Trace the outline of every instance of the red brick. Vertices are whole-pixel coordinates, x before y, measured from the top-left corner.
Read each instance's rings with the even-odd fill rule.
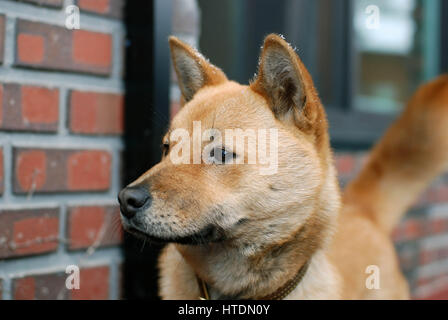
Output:
[[[28,277],[24,278],[18,279],[14,281],[14,296],[13,296],[15,300],[34,300],[35,296],[35,279],[31,277]]]
[[[424,297],[425,300],[448,300],[448,288],[443,288],[429,295]]]
[[[78,152],[71,155],[68,160],[68,190],[104,190],[109,188],[110,184],[110,180],[111,158],[109,153],[100,151],[81,151],[83,152]]]
[[[55,217],[51,218],[45,217],[41,217],[37,218],[31,218],[22,220],[15,223],[13,233],[14,238],[13,240],[16,246],[16,252],[23,255],[28,254],[33,254],[51,251],[57,248],[57,242],[54,240],[58,238],[59,228],[59,219]]]
[[[0,130],[2,130],[48,132],[56,132],[58,128],[59,116],[59,90],[43,87],[8,83],[1,85],[0,104]]]
[[[91,65],[93,66],[98,67],[110,68],[112,60],[112,39],[111,35],[107,34],[82,30],[75,30],[73,34],[73,58],[76,63]]]
[[[82,30],[70,30],[63,27],[37,22],[17,19],[17,36],[16,43],[17,49],[14,64],[16,66],[47,70],[68,71],[82,73],[87,73],[107,76],[110,75],[112,59],[112,36],[108,34]]]
[[[448,202],[448,184],[442,184],[435,189],[433,195],[432,193],[432,198],[430,195],[430,201],[433,202],[441,203]]]
[[[355,170],[355,174],[364,168],[368,161],[370,157],[370,153],[359,153],[355,155],[356,161],[357,162]]]
[[[111,164],[112,158],[111,154],[107,151],[101,150],[86,150],[52,149],[14,148],[13,153],[14,166],[13,189],[15,193],[29,193],[34,180],[34,192],[38,193],[61,192],[98,191],[105,191],[109,189],[110,185]]]
[[[404,229],[405,235],[407,239],[412,239],[417,238],[422,235],[422,227],[420,221],[414,220],[409,220],[404,223]]]
[[[124,0],[97,0],[93,1],[89,0],[77,0],[77,4],[82,11],[90,13],[97,14],[113,18],[120,18],[123,16]]]
[[[70,250],[89,247],[96,242],[99,247],[121,244],[122,234],[121,224],[119,218],[119,209],[115,206],[82,206],[80,207],[70,207],[69,212],[68,223],[67,227],[69,240],[69,244],[68,246]],[[97,242],[99,238],[101,241]]]
[[[448,231],[448,220],[446,219],[439,218],[437,219],[433,219],[429,221],[429,228],[428,232],[432,234],[443,233]]]
[[[17,46],[18,54],[19,58],[22,62],[31,63],[41,63],[44,59],[44,38],[41,36],[22,33],[18,35]]]
[[[34,123],[54,123],[58,121],[59,113],[59,99],[58,90],[29,86],[22,86],[22,116],[25,123],[29,122]]]
[[[103,266],[99,267],[95,267],[86,269],[81,269],[80,274],[80,290],[71,290],[71,299],[76,300],[104,300],[109,298],[109,267]]]
[[[90,11],[102,14],[107,13],[109,10],[109,0],[97,0],[93,1],[89,0],[79,0],[78,2],[78,6],[82,9],[88,11]]]
[[[44,185],[46,180],[47,162],[46,155],[44,151],[32,150],[34,151],[26,151],[19,154],[17,158],[17,172],[16,172],[21,189],[25,191],[35,190],[39,190]]]
[[[176,101],[172,101],[170,105],[170,119],[172,120],[176,114],[177,114],[181,107],[180,104],[180,102]]]
[[[0,210],[0,238],[4,239],[3,243],[0,247],[0,259],[18,256],[40,254],[55,251],[58,245],[59,227],[59,216],[57,208],[49,208],[45,209],[33,209],[11,210]]]
[[[434,277],[425,277],[423,278],[418,278],[417,281],[417,287],[421,287],[426,286],[430,284],[435,280]]]
[[[86,134],[121,134],[123,131],[123,96],[118,94],[88,92],[72,91],[70,101],[70,128],[73,133]]]
[[[3,61],[4,57],[4,48],[5,30],[5,17],[4,15],[0,15],[0,65]]]
[[[420,264],[425,265],[423,264],[428,264],[437,259],[437,252],[432,250],[424,250],[420,252]]]
[[[0,196],[3,192],[4,188],[4,163],[3,154],[3,150],[4,149],[0,148]]]
[[[344,155],[337,155],[336,158],[336,167],[339,174],[344,175],[350,174],[353,173],[355,166],[355,160],[353,155],[346,154]]]

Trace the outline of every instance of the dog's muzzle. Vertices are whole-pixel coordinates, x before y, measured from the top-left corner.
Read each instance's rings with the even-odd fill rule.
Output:
[[[224,230],[220,227],[213,224],[205,225],[196,231],[189,234],[172,234],[169,232],[161,233],[159,229],[156,233],[149,225],[147,221],[152,215],[150,208],[152,204],[153,200],[147,186],[136,185],[138,186],[127,187],[120,191],[118,195],[118,199],[120,206],[120,210],[123,218],[122,222],[125,230],[138,237],[159,243],[168,243],[172,242],[182,244],[197,245],[223,241],[225,238]]]
[[[140,187],[127,187],[119,192],[118,196],[118,200],[120,204],[120,208],[121,212],[126,218],[131,219],[140,211],[147,207],[150,207],[152,199],[149,191],[144,188]]]

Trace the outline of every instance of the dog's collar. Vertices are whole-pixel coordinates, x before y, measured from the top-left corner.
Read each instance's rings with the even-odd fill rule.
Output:
[[[252,300],[282,300],[288,295],[296,288],[303,278],[309,266],[309,259],[299,270],[293,278],[285,283],[284,285],[271,294],[261,297]],[[207,283],[196,275],[197,280],[200,293],[199,300],[211,300],[210,297]]]

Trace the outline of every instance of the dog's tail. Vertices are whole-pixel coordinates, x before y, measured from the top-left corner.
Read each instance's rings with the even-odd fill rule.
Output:
[[[347,186],[344,196],[344,203],[347,208],[355,206],[357,210],[366,215],[385,231],[389,233],[420,194],[433,179],[448,169],[448,75],[445,75],[421,87],[411,99],[403,113],[374,148],[365,166],[357,178]]]

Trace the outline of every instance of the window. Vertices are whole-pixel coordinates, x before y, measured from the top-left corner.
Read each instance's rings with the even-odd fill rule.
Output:
[[[400,110],[409,97],[421,83],[436,77],[440,70],[440,44],[439,39],[440,31],[440,1],[432,1],[402,0],[397,1],[379,0],[361,0],[354,2],[355,58],[356,82],[353,106],[362,111],[370,111],[384,113],[394,113]],[[377,15],[377,26],[369,24],[366,14]]]
[[[279,0],[233,0],[221,1],[199,0],[202,14],[200,49],[214,63],[221,67],[231,79],[244,83],[251,79],[257,67],[257,59],[264,36],[272,32],[283,34],[294,46],[312,75],[329,117],[332,145],[338,148],[367,148],[380,137],[417,87],[424,82],[433,78],[446,69],[448,54],[447,50],[446,19],[448,8],[447,1],[437,0]],[[377,26],[375,22],[374,14],[378,14]]]

